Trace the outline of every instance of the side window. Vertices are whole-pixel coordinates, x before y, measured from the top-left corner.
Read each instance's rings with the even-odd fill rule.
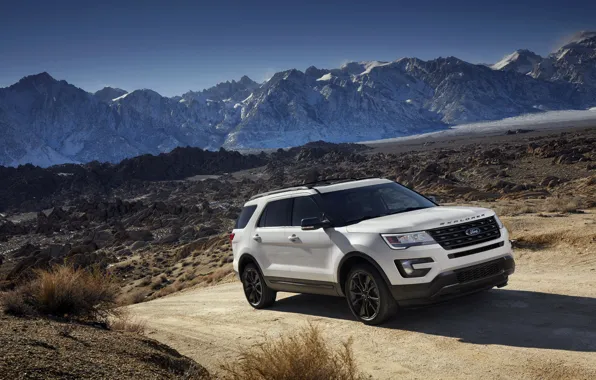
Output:
[[[255,205],[251,205],[253,206],[247,206],[243,208],[238,218],[234,227],[234,229],[241,229],[245,228],[255,211],[257,206]]]
[[[267,204],[264,211],[260,218],[258,226],[261,227],[270,227],[289,226],[291,221],[291,215],[292,199],[284,199],[282,200],[274,201]]]
[[[311,197],[305,196],[307,197],[299,197],[294,199],[292,217],[292,226],[301,226],[301,221],[306,218],[321,217],[321,211],[318,206],[315,202]]]

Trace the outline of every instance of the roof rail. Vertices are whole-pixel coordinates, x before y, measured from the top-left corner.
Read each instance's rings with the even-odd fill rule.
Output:
[[[249,198],[251,199],[248,200],[253,200],[261,197],[289,191],[298,190],[306,190],[310,188],[311,187],[305,186],[294,186],[290,187],[277,189],[270,191],[257,194]]]
[[[275,189],[270,191],[257,194],[252,196],[249,200],[253,200],[265,196],[272,195],[289,191],[300,190],[304,190],[311,189],[317,185],[330,185],[330,184],[346,182],[363,180],[368,179],[374,179],[380,177],[367,177],[355,178],[351,177],[349,178],[331,178],[325,179],[299,184],[289,185],[291,186]]]
[[[368,177],[357,177],[359,178],[352,177],[330,178],[323,179],[296,185],[294,186],[309,186],[309,188],[311,188],[317,185],[324,184],[328,184],[346,182],[364,180],[369,179],[373,179],[380,178],[377,176],[372,176]]]

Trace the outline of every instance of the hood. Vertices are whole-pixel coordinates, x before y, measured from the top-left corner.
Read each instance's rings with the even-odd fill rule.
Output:
[[[495,215],[494,211],[485,208],[469,207],[450,207],[438,206],[430,208],[418,210],[380,217],[363,221],[346,227],[347,232],[376,233],[399,233],[421,231],[442,227],[448,224],[457,224],[466,222],[468,218],[479,219],[488,217]]]

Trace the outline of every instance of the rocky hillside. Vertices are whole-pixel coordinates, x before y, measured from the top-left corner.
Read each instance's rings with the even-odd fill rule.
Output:
[[[71,323],[47,319],[38,319],[16,318],[0,313],[0,373],[3,379],[140,379],[203,380],[207,380],[211,378],[207,370],[194,361],[175,350],[154,340],[136,334],[111,331],[95,326]]]
[[[592,33],[583,33],[546,59],[524,50],[517,51],[491,67],[471,64],[453,57],[424,61],[414,58],[404,58],[391,62],[352,62],[335,69],[309,68],[303,72],[295,69],[277,73],[266,82],[259,84],[246,77],[204,90],[168,98],[146,88],[129,92],[114,88],[105,88],[93,94],[43,73],[26,77],[10,87],[0,89],[0,165],[11,166],[27,163],[43,166],[64,163],[84,163],[96,160],[112,162],[143,154],[157,154],[185,146],[210,149],[227,148],[275,148],[301,145],[310,141],[349,142],[386,138],[444,128],[448,125],[483,120],[491,120],[544,110],[583,109],[596,106],[596,36]]]
[[[574,210],[596,206],[593,195],[596,191],[596,130],[592,128],[562,134],[516,133],[490,137],[490,141],[468,143],[465,139],[435,148],[431,142],[420,150],[392,152],[390,148],[370,148],[360,145],[317,142],[300,147],[254,156],[242,156],[235,152],[208,152],[195,148],[182,148],[156,157],[140,156],[118,164],[62,165],[44,169],[28,166],[1,169],[4,178],[1,198],[5,206],[0,217],[0,288],[9,288],[23,279],[35,268],[46,268],[59,263],[69,263],[76,266],[99,265],[110,270],[121,280],[124,297],[136,302],[170,293],[190,286],[208,284],[228,278],[231,271],[230,245],[227,236],[244,202],[252,195],[275,188],[323,178],[379,176],[398,180],[422,193],[436,195],[441,202],[510,201],[532,199],[543,204],[544,209]],[[514,212],[524,212],[522,207],[516,207]]]

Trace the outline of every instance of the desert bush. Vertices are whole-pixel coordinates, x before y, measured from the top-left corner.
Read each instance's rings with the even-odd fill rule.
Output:
[[[551,198],[546,201],[545,207],[545,211],[550,212],[573,213],[578,213],[583,206],[581,198]]]
[[[275,340],[268,338],[262,343],[241,353],[241,360],[222,365],[224,378],[236,380],[288,380],[292,379],[313,380],[325,379],[334,380],[356,380],[369,378],[358,371],[352,349],[352,341],[349,340],[336,348],[332,347],[326,342],[319,329],[312,325],[294,334]]]
[[[145,301],[146,297],[146,291],[139,289],[132,289],[128,294],[120,296],[118,300],[118,304],[122,306],[134,304],[139,303]]]
[[[56,266],[49,270],[36,270],[34,279],[9,292],[4,298],[4,310],[10,313],[18,313],[19,309],[24,310],[26,314],[34,314],[65,316],[72,318],[76,318],[102,321],[113,312],[118,292],[118,286],[110,275],[103,273],[98,269],[89,270],[83,269],[76,269],[70,266]]]
[[[230,266],[226,268],[221,268],[208,275],[204,277],[204,281],[209,284],[218,282],[233,272],[233,270]]]
[[[114,331],[129,332],[137,334],[144,334],[146,326],[146,321],[135,318],[130,313],[126,311],[122,311],[117,317],[111,318],[108,322],[108,328]]]
[[[4,312],[10,314],[20,316],[30,315],[34,313],[34,309],[26,301],[26,294],[24,293],[24,289],[21,288],[0,294],[0,302],[2,305]]]

